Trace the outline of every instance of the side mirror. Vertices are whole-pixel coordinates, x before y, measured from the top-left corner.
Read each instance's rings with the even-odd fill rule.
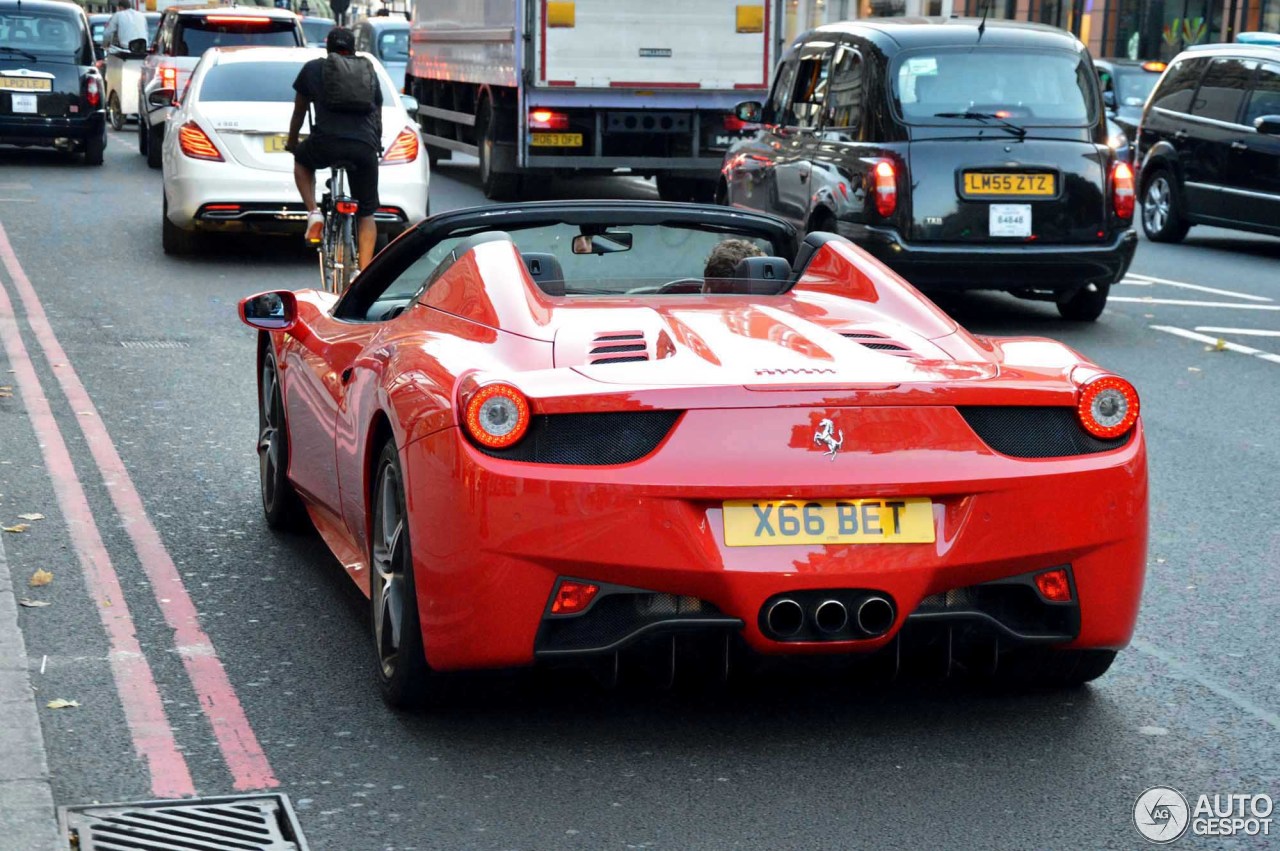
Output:
[[[294,292],[283,290],[262,293],[250,296],[240,301],[239,312],[241,320],[250,327],[271,331],[290,331],[297,320],[297,304]]]
[[[752,101],[740,103],[735,107],[734,114],[740,120],[747,123],[759,123],[763,115],[763,106],[760,102]]]
[[[177,102],[175,100],[176,90],[168,88],[162,88],[151,91],[147,96],[147,102],[149,107],[158,108],[172,106]]]
[[[621,252],[630,250],[633,245],[633,234],[629,232],[606,232],[600,234],[588,235],[584,234],[574,237],[572,241],[572,250],[574,254],[582,255],[591,254],[600,255]]]
[[[419,109],[419,102],[414,96],[406,94],[401,94],[400,97],[401,104],[411,117],[416,117]]]
[[[1114,111],[1117,107],[1116,95],[1114,91],[1103,91],[1103,99],[1104,107],[1108,110]]]
[[[1254,124],[1255,130],[1259,133],[1270,135],[1280,135],[1280,115],[1273,114],[1261,116],[1255,119]]]

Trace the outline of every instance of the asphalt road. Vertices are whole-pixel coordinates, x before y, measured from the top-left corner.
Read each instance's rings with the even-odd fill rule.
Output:
[[[134,749],[113,670],[126,666],[116,617],[127,608],[180,756],[199,795],[227,794],[252,771],[225,758],[210,717],[223,717],[227,694],[198,694],[186,672],[193,658],[220,660],[232,694],[278,788],[292,797],[312,848],[333,850],[490,848],[833,849],[872,847],[1130,848],[1143,844],[1131,821],[1135,797],[1151,785],[1171,785],[1187,793],[1280,792],[1280,661],[1275,613],[1280,608],[1279,359],[1208,345],[1179,331],[1280,354],[1280,240],[1197,228],[1182,246],[1140,244],[1132,278],[1096,325],[1064,324],[1051,306],[992,294],[945,298],[943,305],[978,333],[1055,336],[1132,379],[1142,395],[1151,464],[1151,561],[1136,641],[1095,686],[1067,694],[994,695],[949,682],[859,686],[823,679],[778,679],[692,697],[655,692],[603,692],[584,682],[526,676],[487,678],[446,714],[401,716],[385,709],[374,691],[367,605],[317,539],[271,533],[261,518],[257,488],[254,338],[235,318],[235,301],[254,290],[309,287],[317,279],[313,254],[290,242],[228,240],[201,257],[171,260],[160,249],[160,174],[147,169],[130,135],[112,134],[105,168],[92,169],[51,154],[0,152],[0,222],[64,352],[48,356],[12,269],[0,273],[53,418],[37,436],[19,395],[0,394],[0,521],[30,526],[3,536],[18,595],[51,604],[20,611],[58,804],[149,799],[155,779]],[[193,603],[208,644],[182,644],[192,627],[154,573],[158,552],[138,547],[139,515],[121,510],[122,475],[99,472],[104,427]],[[69,476],[80,483],[120,590],[115,597],[84,570],[81,555],[95,525],[66,511]],[[443,163],[432,180],[433,211],[482,203],[473,166]],[[556,183],[555,197],[654,197],[650,183],[613,179]],[[71,465],[47,464],[51,424],[67,444]],[[1264,840],[1187,838],[1179,845],[1260,848]],[[80,378],[90,401],[66,389],[68,369]],[[26,587],[37,568],[54,574],[46,587]],[[122,692],[132,701],[148,692],[134,678]],[[46,709],[55,697],[79,701],[79,708]]]

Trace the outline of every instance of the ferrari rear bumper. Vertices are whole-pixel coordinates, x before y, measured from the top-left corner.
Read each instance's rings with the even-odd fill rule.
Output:
[[[954,407],[861,411],[862,430],[849,429],[844,449],[833,460],[810,445],[812,412],[800,409],[689,411],[651,455],[632,463],[593,467],[511,461],[482,455],[453,427],[404,446],[418,589],[432,589],[419,600],[428,663],[440,670],[529,664],[537,658],[611,652],[631,641],[665,633],[718,631],[736,636],[761,654],[847,654],[880,651],[904,631],[941,625],[979,629],[1007,642],[1117,649],[1127,644],[1134,628],[1145,571],[1147,528],[1147,467],[1140,422],[1128,441],[1114,449],[1066,458],[1013,458],[988,449]],[[831,499],[929,497],[935,532],[933,543],[731,546],[725,542],[724,501],[747,499]],[[809,619],[816,604],[837,599],[849,614],[870,595],[888,601],[890,613],[883,629],[779,635],[762,614],[771,601],[794,598]],[[550,602],[562,578],[599,584],[604,591],[576,625],[550,614]],[[1036,592],[1031,576],[1060,567],[1071,575],[1071,601],[1052,604]],[[780,445],[776,456],[759,448]]]

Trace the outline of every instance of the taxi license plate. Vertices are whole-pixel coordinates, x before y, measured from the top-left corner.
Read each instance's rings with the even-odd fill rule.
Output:
[[[1051,197],[1056,195],[1056,175],[1049,173],[965,172],[963,183],[964,195],[969,197],[996,196],[1018,196]]]
[[[46,78],[0,76],[0,90],[17,91],[28,91],[47,92],[52,90],[52,81]]]
[[[726,546],[759,546],[805,544],[931,543],[936,540],[931,499],[921,498],[880,499],[852,498],[848,499],[756,501],[740,500],[723,502],[723,520]]]
[[[583,134],[579,133],[531,133],[530,138],[530,145],[542,147],[581,147],[583,143]]]
[[[13,114],[35,114],[38,112],[37,101],[37,96],[33,94],[12,94],[11,107]]]
[[[265,153],[287,153],[285,146],[287,139],[287,134],[277,134],[268,136],[263,139],[264,149]]]

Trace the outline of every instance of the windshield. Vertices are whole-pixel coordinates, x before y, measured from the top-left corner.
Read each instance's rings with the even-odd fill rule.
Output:
[[[148,43],[154,43],[161,16],[159,13],[146,13],[145,17],[147,25],[148,37]],[[100,33],[95,26],[95,40],[100,41],[99,37]]]
[[[298,46],[294,21],[264,18],[245,21],[221,22],[213,15],[208,18],[180,17],[173,36],[174,56],[200,56],[211,47],[254,46]]]
[[[329,32],[334,28],[335,24],[334,20],[319,18],[304,18],[301,22],[308,43],[319,45],[324,43]]]
[[[14,9],[0,12],[0,46],[31,54],[39,58],[54,58],[66,61],[74,61],[76,54],[84,45],[84,35],[78,19],[67,14],[51,11]]]
[[[389,61],[407,61],[409,56],[408,46],[409,42],[409,32],[406,28],[401,30],[385,31],[379,34],[378,41],[378,52],[381,59]]]
[[[1093,123],[1095,112],[1094,93],[1097,78],[1081,56],[1063,51],[1033,51],[999,48],[972,48],[912,52],[900,59],[893,77],[894,97],[907,123],[932,124],[975,118],[979,115],[997,117],[1021,125],[1085,125]]]
[[[273,62],[224,62],[211,67],[205,75],[197,99],[204,102],[271,102],[292,104],[296,100],[293,85],[304,63],[300,62],[277,61]],[[399,97],[390,88],[382,75],[378,74],[384,105],[394,105]]]
[[[540,285],[548,278],[563,282],[564,296],[695,294],[705,290],[721,293],[747,293],[752,289],[742,280],[722,271],[708,275],[708,261],[722,244],[732,240],[732,245],[720,248],[718,254],[727,258],[722,268],[732,269],[741,256],[776,255],[778,251],[766,238],[679,226],[629,224],[597,228],[610,243],[609,234],[630,234],[631,248],[598,254],[575,254],[574,239],[584,237],[582,226],[557,223],[506,230],[528,264],[532,255],[539,255],[541,275],[534,278]],[[444,238],[414,262],[379,296],[379,301],[411,298],[468,233]]]
[[[1118,104],[1123,106],[1140,107],[1144,105],[1147,98],[1160,78],[1160,74],[1146,71],[1138,72],[1122,72],[1114,74],[1114,84],[1117,90]]]

